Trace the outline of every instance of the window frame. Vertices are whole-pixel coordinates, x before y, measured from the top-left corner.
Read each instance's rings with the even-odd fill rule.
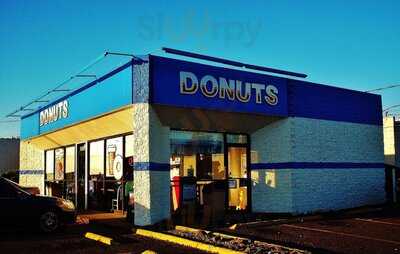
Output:
[[[106,141],[106,139],[97,139],[99,140],[94,140],[86,142],[88,143],[87,151],[88,155],[88,166],[87,164],[88,170],[87,168],[88,178],[92,175],[90,174],[91,166],[90,161],[91,161],[90,157],[91,153],[91,144],[94,143],[103,141],[103,163],[102,161],[103,169],[103,176],[105,172],[105,158],[106,156],[104,148]]]
[[[68,144],[64,146],[59,146],[48,149],[43,150],[44,156],[44,174],[43,181],[44,191],[44,195],[47,195],[47,191],[46,186],[51,183],[62,183],[62,194],[64,198],[67,192],[66,169],[66,150],[70,147],[74,147],[74,168],[73,172],[75,181],[74,187],[75,196],[77,192],[76,177],[77,170],[76,166],[77,152],[76,145],[83,143],[81,142],[78,143]],[[87,181],[85,183],[87,186],[89,183],[90,167],[90,143],[97,141],[104,140],[103,146],[104,150],[103,163],[104,170],[103,171],[104,176],[103,179],[103,195],[105,191],[106,182],[114,182],[121,181],[121,183],[125,185],[126,179],[117,180],[113,177],[106,177],[106,148],[107,140],[114,138],[122,137],[122,150],[123,162],[125,164],[126,152],[126,137],[130,135],[134,135],[133,131],[123,133],[84,141],[84,143],[87,143],[86,152],[88,156],[87,165],[86,164],[88,177],[86,177]],[[53,150],[53,176],[55,177],[55,150],[63,148],[64,156],[64,173],[63,180],[56,181],[55,178],[53,180],[47,180],[46,167],[47,151]],[[123,197],[125,197],[125,193],[123,190]],[[123,169],[125,165],[123,163]],[[134,141],[134,136],[133,137],[133,143]]]
[[[65,175],[66,169],[66,164],[65,166],[66,160],[66,147],[58,147],[60,148],[55,148],[53,149],[54,157],[54,164],[53,168],[54,180],[52,181],[57,182],[63,182],[65,181],[66,173]],[[55,172],[56,168],[56,150],[60,150],[61,148],[63,151],[63,179],[61,180],[56,180],[56,176]]]
[[[252,212],[252,197],[251,192],[252,194],[251,174],[252,170],[251,169],[251,142],[250,135],[246,133],[238,132],[211,131],[195,129],[191,129],[171,128],[170,131],[182,131],[197,132],[214,133],[218,133],[223,134],[223,150],[224,158],[225,176],[225,180],[211,180],[214,181],[229,181],[228,158],[228,147],[246,147],[247,175],[247,204],[246,211]],[[242,135],[246,136],[246,143],[229,143],[227,139],[227,135]],[[225,201],[225,209],[229,209],[229,193],[227,190]]]

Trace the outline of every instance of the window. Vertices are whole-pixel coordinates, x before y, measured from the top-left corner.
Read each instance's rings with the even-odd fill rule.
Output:
[[[9,185],[10,184],[6,182],[6,180],[1,179],[0,182],[0,198],[13,198],[17,197],[17,195],[16,190]]]
[[[134,144],[133,135],[129,135],[125,136],[125,157],[129,157],[133,156],[133,148]]]
[[[74,179],[73,174],[74,176],[75,168],[75,147],[73,146],[66,148],[66,163],[65,167],[66,175],[67,180],[71,180]]]
[[[228,134],[226,135],[227,139],[227,143],[240,144],[246,144],[247,142],[247,137],[246,135],[236,134]]]
[[[106,142],[106,176],[109,177],[114,177],[121,178],[118,176],[122,176],[123,156],[123,137],[118,137],[116,138],[108,139]]]
[[[50,181],[54,180],[54,150],[50,150],[46,151],[46,163],[45,168],[46,174],[45,176],[46,180]]]
[[[125,148],[124,167],[124,179],[127,181],[132,181],[133,179],[133,168],[134,164],[133,157],[133,150],[134,142],[133,135],[129,135],[125,136]]]
[[[55,174],[54,176],[56,181],[64,180],[64,149],[62,148],[60,148],[55,150]]]
[[[65,170],[66,190],[65,195],[67,200],[75,201],[75,148],[74,146],[70,146],[65,149]]]
[[[91,142],[90,145],[90,168],[89,173],[90,171],[90,176],[97,175],[103,175],[104,173],[104,140],[99,140],[101,141]]]
[[[103,182],[104,178],[104,163],[105,159],[104,152],[104,140],[98,140],[100,141],[89,142],[89,160],[88,193],[88,207],[91,209],[99,209],[102,205],[102,192],[104,184]]]
[[[59,147],[52,150],[45,151],[45,194],[51,196],[56,196],[65,198],[83,204],[84,191],[87,187],[88,205],[89,209],[111,209],[112,204],[112,200],[116,198],[117,189],[124,190],[124,188],[119,188],[120,184],[125,184],[126,179],[133,180],[133,149],[134,143],[133,134],[122,136],[112,138],[93,141],[88,143],[88,147],[82,145],[63,147]],[[120,198],[123,199],[123,191],[121,191]],[[85,170],[87,161],[88,163],[87,171]],[[86,179],[86,171],[88,175]]]
[[[171,177],[176,176],[193,176],[199,179],[225,179],[224,154],[224,149],[223,134],[219,133],[200,132],[178,131],[170,131],[171,157],[170,161],[171,167]]]

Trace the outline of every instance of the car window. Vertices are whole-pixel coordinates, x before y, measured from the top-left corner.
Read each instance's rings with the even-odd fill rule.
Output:
[[[0,198],[3,197],[3,198],[12,197],[16,197],[20,195],[31,195],[30,193],[22,189],[18,184],[14,182],[4,178],[0,178]]]
[[[0,182],[0,198],[12,198],[17,197],[18,194],[16,189],[12,188],[6,181],[2,180]]]

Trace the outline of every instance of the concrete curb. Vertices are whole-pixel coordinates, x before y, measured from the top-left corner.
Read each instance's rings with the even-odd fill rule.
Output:
[[[111,245],[113,243],[113,239],[111,238],[96,234],[94,233],[88,232],[85,234],[85,238],[86,238],[103,243],[109,245]]]
[[[141,236],[148,237],[159,240],[164,241],[166,241],[192,248],[212,253],[227,254],[242,254],[245,252],[241,252],[232,250],[225,248],[219,247],[212,245],[190,240],[184,238],[171,235],[152,231],[143,229],[136,229],[136,234]]]

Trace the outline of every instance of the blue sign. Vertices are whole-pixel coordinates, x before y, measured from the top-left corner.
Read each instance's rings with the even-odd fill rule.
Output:
[[[130,62],[86,85],[56,100],[41,108],[22,117],[21,124],[21,138],[25,139],[62,128],[69,125],[74,124],[122,107],[132,103],[132,63]]]
[[[231,69],[172,59],[155,56],[151,56],[150,61],[151,71],[151,102],[155,104],[183,107],[207,109],[234,112],[254,113],[267,115],[282,116],[288,116],[287,97],[287,80],[283,78]]]

